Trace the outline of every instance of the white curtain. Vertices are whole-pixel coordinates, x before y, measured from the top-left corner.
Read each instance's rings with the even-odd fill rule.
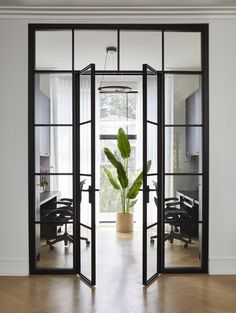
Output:
[[[50,97],[51,101],[50,110],[50,124],[72,124],[72,80],[71,76],[61,75],[55,75],[50,75]],[[50,160],[51,172],[58,173],[72,173],[72,127],[60,126],[50,127]],[[51,176],[50,183],[50,189],[54,191],[61,191],[61,197],[72,197],[72,176],[68,176],[62,175],[58,176]]]
[[[166,123],[171,124],[175,123],[174,122],[174,100],[173,83],[173,79],[174,79],[173,75],[167,75],[165,79],[165,117]],[[166,127],[165,130],[165,171],[172,174],[174,165],[173,161],[174,139],[174,132],[173,127]],[[173,197],[174,196],[175,196],[173,189],[173,175],[169,176],[165,183],[165,195]]]

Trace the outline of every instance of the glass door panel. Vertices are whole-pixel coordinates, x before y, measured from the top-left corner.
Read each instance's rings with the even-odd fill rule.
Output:
[[[79,196],[78,199],[79,203],[78,205],[79,211],[77,215],[77,221],[78,229],[77,233],[78,237],[78,249],[77,253],[78,259],[78,274],[91,285],[95,285],[95,236],[95,65],[91,64],[80,71],[78,76],[77,87],[79,91],[78,123],[78,135],[79,141],[78,150],[79,160],[78,165],[79,183],[77,188]]]
[[[143,174],[143,251],[143,284],[146,285],[154,279],[160,273],[160,252],[159,254],[160,246],[160,210],[159,191],[157,191],[158,165],[158,116],[158,85],[159,81],[157,72],[152,68],[145,64],[143,67]],[[150,170],[148,163],[151,163]]]

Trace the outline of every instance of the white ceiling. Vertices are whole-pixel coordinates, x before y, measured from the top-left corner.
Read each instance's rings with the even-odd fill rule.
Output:
[[[236,0],[128,0],[130,1],[124,0],[0,0],[0,6],[63,6],[68,7],[68,6],[101,7],[107,6],[108,7],[129,7],[146,6],[144,7],[153,6],[174,6],[172,7],[185,6],[189,7],[192,6],[223,6],[221,7],[230,6],[236,6]]]

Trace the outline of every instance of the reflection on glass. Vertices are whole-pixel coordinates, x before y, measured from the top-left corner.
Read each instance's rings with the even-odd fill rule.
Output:
[[[35,124],[72,124],[72,76],[69,74],[36,74],[35,79]]]
[[[80,126],[80,170],[82,174],[90,174],[91,176],[91,125],[90,123],[88,124],[84,124]]]
[[[87,243],[83,240],[80,240],[80,250],[81,256],[80,254],[81,266],[81,272],[84,276],[90,280],[92,279],[91,272],[91,248],[92,244],[91,239],[91,230],[85,227],[81,226],[80,227],[81,237],[86,238],[89,242],[89,244],[85,244]]]
[[[164,58],[165,62],[165,70],[201,70],[201,33],[193,32],[165,32],[164,36],[165,48],[164,46],[165,54]]]
[[[80,102],[79,106],[80,110],[80,123],[85,122],[91,120],[91,75],[87,75],[85,74],[80,76],[80,90],[79,88],[80,96]]]
[[[35,169],[37,173],[41,172],[46,174],[49,173],[72,173],[72,127],[53,127],[44,126],[40,127],[35,127]]]
[[[72,70],[72,30],[54,31],[50,31],[36,31],[36,70]]]
[[[201,85],[201,80],[200,76],[196,75],[175,75],[169,74],[165,76],[165,124],[189,124],[193,125],[202,123],[202,108]]]
[[[158,134],[157,135],[158,129],[159,128],[155,125],[148,123],[147,124],[147,160],[151,160],[152,161],[151,166],[149,173],[157,173],[158,165],[158,144],[157,140]]]
[[[106,55],[106,48],[111,46],[113,47],[117,47],[117,31],[109,30],[76,30],[75,33],[75,68],[80,70],[87,66],[88,64],[95,63],[98,70],[104,70],[104,67]],[[117,53],[114,53],[108,56],[107,59],[106,70],[117,70]]]
[[[151,72],[149,72],[147,76],[147,120],[157,123],[158,121],[158,101],[157,96],[158,98],[157,81],[157,75],[155,75]]]
[[[165,220],[165,267],[197,267],[201,266],[201,237],[202,239],[201,224],[202,206],[202,177],[193,175],[185,176],[165,176],[165,208],[164,212]],[[174,198],[171,200],[167,198]]]
[[[202,160],[201,151],[202,140],[201,133],[201,127],[165,127],[165,173],[198,173],[201,168],[201,164]]]
[[[157,253],[158,247],[157,240],[156,235],[157,237],[157,226],[153,226],[147,230],[147,279],[149,279],[154,275],[157,273]]]
[[[128,70],[142,70],[142,64],[148,64],[156,69],[161,69],[162,59],[162,36],[161,32],[157,31],[120,31],[120,65],[121,69]]]

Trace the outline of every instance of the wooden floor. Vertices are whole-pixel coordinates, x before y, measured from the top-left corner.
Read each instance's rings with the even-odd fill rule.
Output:
[[[143,287],[141,283],[141,237],[139,232],[129,236],[115,233],[108,228],[98,232],[97,283],[95,288],[90,287],[76,276],[42,276],[20,277],[0,277],[0,313],[128,313],[228,313],[236,313],[236,276],[183,275],[162,275],[148,287]],[[66,261],[68,266],[70,265],[70,256],[73,245],[67,248],[58,247],[50,252],[46,246],[44,257],[44,261],[49,263],[56,260],[58,265]],[[189,264],[186,260],[196,258],[196,249],[189,250],[180,245],[168,246],[170,256],[175,251],[175,261]]]
[[[193,313],[235,313],[236,303],[236,276],[178,275],[161,275],[157,281],[147,288],[143,287],[129,276],[117,271],[110,275],[110,281],[101,282],[96,288],[91,288],[81,281],[76,277],[40,276],[42,277],[0,277],[0,313],[70,313],[74,312],[79,313]]]

